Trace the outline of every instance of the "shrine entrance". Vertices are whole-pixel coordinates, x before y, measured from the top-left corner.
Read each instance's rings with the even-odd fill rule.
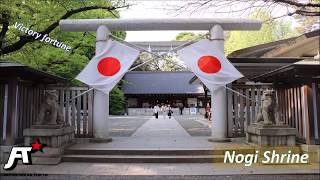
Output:
[[[224,51],[224,31],[239,30],[259,30],[262,24],[258,20],[226,18],[204,18],[190,19],[184,18],[186,19],[76,19],[60,20],[60,27],[62,31],[77,32],[96,31],[96,54],[101,53],[103,50],[109,38],[113,38],[116,40],[126,42],[110,33],[112,31],[134,31],[179,30],[207,30],[210,34],[210,39],[214,47],[218,49],[222,52]],[[92,119],[92,134],[93,138],[98,139],[110,140],[109,109],[109,96],[95,89],[93,94]],[[212,112],[220,112],[218,113],[213,113],[212,119],[212,136],[211,140],[224,141],[228,136],[228,130],[227,121],[228,117],[227,108],[227,97],[225,87],[221,87],[211,93],[211,104]],[[149,53],[157,58],[162,58],[162,56],[148,51],[148,50],[134,44],[126,43],[140,51]],[[173,52],[189,44],[182,44],[166,52]],[[92,90],[90,89],[78,95],[81,96]]]

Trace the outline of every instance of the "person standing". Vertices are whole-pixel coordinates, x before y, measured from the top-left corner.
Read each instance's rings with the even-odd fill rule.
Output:
[[[161,108],[162,116],[163,114],[163,119],[167,118],[166,117],[167,110],[167,106],[164,104]]]
[[[207,103],[206,111],[208,120],[211,121],[211,116],[212,114],[210,104],[211,103]]]
[[[154,106],[154,115],[156,119],[158,119],[159,111],[159,105],[158,104]]]
[[[173,112],[171,107],[170,106],[169,104],[168,107],[168,116],[170,120],[171,118],[172,112]]]
[[[181,115],[183,115],[183,112],[184,106],[182,102],[179,106],[180,114]]]

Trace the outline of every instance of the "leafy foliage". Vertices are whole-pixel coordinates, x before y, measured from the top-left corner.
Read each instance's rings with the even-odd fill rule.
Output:
[[[60,48],[57,48],[52,45],[37,40],[26,44],[21,48],[11,53],[2,55],[1,59],[10,60],[31,66],[37,69],[41,70],[61,76],[71,80],[72,84],[80,84],[73,79],[94,55],[95,51],[95,33],[83,32],[62,32],[58,27],[49,33],[50,38],[57,40],[72,47],[72,51],[68,52]],[[15,28],[13,26],[15,22],[22,23],[26,26],[35,31],[40,32],[47,28],[55,22],[59,21],[60,18],[68,12],[79,8],[96,6],[99,7],[111,7],[112,5],[109,1],[101,0],[86,1],[48,0],[43,1],[33,0],[24,1],[16,0],[7,1],[1,2],[1,22],[8,21],[9,23],[8,30],[5,35],[1,40],[1,49],[20,41],[19,40],[26,34]],[[70,16],[70,18],[78,19],[79,18],[113,18],[119,14],[115,11],[110,11],[103,9],[93,9],[93,10],[76,13]],[[113,32],[116,36],[123,38],[125,37],[125,33],[121,32]]]
[[[143,53],[141,53],[139,57],[132,66],[133,67],[137,67],[132,71],[180,71],[185,70],[184,68],[176,64],[179,64],[179,60],[169,54],[164,55],[160,55],[163,57],[161,58],[159,58],[155,56],[145,52]]]
[[[83,11],[73,14],[68,18],[79,19],[102,18],[113,18],[120,15],[116,10],[108,10],[123,6],[120,4],[112,4],[106,0],[93,0],[89,1],[77,0],[26,0],[6,0],[1,2],[0,10],[1,20],[0,40],[1,52],[7,47],[18,43],[25,38],[28,38],[24,32],[14,28],[15,22],[22,23],[34,31],[41,32],[47,29],[68,13],[83,9]],[[1,59],[9,60],[25,64],[40,70],[64,77],[70,80],[71,85],[80,85],[79,81],[73,79],[84,67],[95,54],[95,33],[83,32],[62,32],[58,27],[54,27],[49,33],[50,38],[55,39],[73,48],[69,53],[61,48],[57,48],[52,45],[37,40],[28,42],[16,50],[10,53],[1,53]],[[123,112],[124,99],[124,95],[119,87],[115,87],[110,94],[110,112],[113,114],[119,114]],[[121,38],[125,37],[125,32],[113,32],[113,34]],[[86,10],[87,8],[92,10]]]
[[[291,26],[290,22],[282,21],[266,21],[272,18],[271,14],[265,11],[260,11],[258,12],[260,13],[256,12],[251,15],[252,18],[261,20],[263,22],[261,29],[258,31],[232,31],[227,39],[225,44],[225,48],[226,54],[228,54],[236,50],[248,47],[266,43],[271,42],[282,39],[292,37],[296,35],[295,31],[291,30],[290,27]]]
[[[291,29],[291,23],[287,21],[281,20],[283,21],[265,21],[272,18],[271,14],[266,11],[261,11],[256,12],[251,15],[252,18],[258,19],[264,22],[261,29],[258,31],[234,31],[226,33],[225,42],[225,51],[226,55],[227,55],[236,50],[248,47],[266,43],[286,38],[289,38],[298,35],[297,31]],[[184,32],[177,35],[176,40],[191,40],[202,35],[203,34],[199,34],[189,33]]]
[[[204,35],[200,33],[198,34],[197,34],[190,32],[181,32],[183,33],[179,33],[176,37],[176,40],[179,41],[187,41],[197,38],[199,38]]]
[[[120,115],[124,113],[124,109],[125,101],[124,93],[122,91],[119,87],[120,86],[115,86],[112,91],[111,91],[109,95],[110,99],[110,108],[109,106],[110,112],[108,112],[112,115]]]

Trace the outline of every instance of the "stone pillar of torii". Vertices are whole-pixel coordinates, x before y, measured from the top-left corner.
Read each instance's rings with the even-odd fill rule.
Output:
[[[214,45],[219,48],[223,53],[224,49],[224,41],[223,30],[259,30],[261,27],[261,22],[257,20],[233,18],[172,18],[168,19],[76,19],[60,20],[60,27],[62,31],[77,32],[96,31],[96,54],[101,52],[109,38],[109,31],[140,31],[179,30],[183,31],[188,30],[206,30],[210,31],[211,39]],[[211,93],[212,123],[212,136],[209,141],[223,141],[228,140],[227,133],[227,103],[226,88],[221,87]],[[109,96],[95,89],[94,95],[93,116],[93,137],[97,139],[110,140],[110,129],[108,121],[109,111]]]

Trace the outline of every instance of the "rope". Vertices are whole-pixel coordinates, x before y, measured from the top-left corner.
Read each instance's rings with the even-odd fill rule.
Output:
[[[66,104],[71,102],[69,101],[72,101],[77,98],[93,90],[95,88],[91,88],[81,93],[76,96],[75,96],[72,98],[68,100],[61,103],[58,104]]]
[[[140,51],[148,53],[158,58],[151,59],[133,67],[128,70],[127,72],[132,71],[137,68],[149,62],[161,59],[167,60],[164,56],[181,48],[199,39],[205,37],[203,36],[207,36],[207,34],[204,34],[186,42],[174,48],[171,48],[170,50],[159,55],[141,47],[134,44],[126,41],[123,39],[113,35],[113,34],[110,33],[109,36],[133,47]],[[224,86],[226,89],[243,97],[249,100],[257,103],[261,103],[235,90],[226,86]],[[67,101],[63,102],[63,104],[69,103],[71,101],[93,90],[95,88],[91,88],[87,90],[72,98]],[[175,65],[192,72],[190,69],[175,62],[171,62]],[[250,81],[247,77],[243,76],[249,81]],[[253,86],[257,89],[258,89],[254,84]],[[231,63],[227,58],[226,59]]]
[[[165,55],[176,50],[176,49],[181,47],[183,45],[187,45],[185,44],[189,43],[193,41],[190,41],[179,46],[170,50],[169,51],[164,53],[160,55],[156,54],[157,53],[150,52],[147,50],[143,48],[132,43],[126,41],[118,37],[111,34],[108,34],[115,39],[119,40],[125,43],[126,44],[127,44],[134,47],[138,50],[148,53],[158,58],[154,59],[152,59],[138,65],[128,70],[129,71],[131,71],[141,66],[142,65],[147,63],[158,59],[162,59],[166,60],[164,56]],[[172,62],[173,64],[183,68],[184,69],[186,69],[190,71],[189,69],[181,65],[174,62]],[[197,37],[198,40],[201,37]]]
[[[157,54],[149,51],[141,47],[129,42],[125,41],[125,40],[113,35],[113,34],[110,33],[109,36],[113,37],[113,38],[125,43],[126,44],[127,44],[134,47],[138,50],[148,53],[157,57],[156,59],[152,59],[144,62],[128,70],[129,71],[131,71],[147,63],[158,59],[162,59],[166,60],[164,56],[165,55],[170,54],[168,53],[174,52],[181,48],[194,42],[202,38],[208,34],[204,34],[190,40],[174,48],[172,48],[168,51],[163,53],[160,55]],[[188,68],[174,62],[172,62],[173,64],[178,66],[189,71],[191,70]]]
[[[126,41],[125,40],[113,35],[111,33],[108,35],[123,42],[132,46],[141,51],[148,53],[157,57],[156,59],[151,59],[133,67],[128,70],[127,72],[132,71],[137,68],[149,62],[159,59],[165,59],[164,55],[165,55],[171,52],[175,52],[178,49],[190,44],[191,43],[205,36],[206,36],[206,34],[202,35],[192,39],[192,40],[186,42],[174,48],[172,48],[168,51],[159,55],[136,45],[132,43],[130,43]],[[63,102],[63,104],[66,104],[75,99],[93,90],[95,88],[91,88],[87,90],[70,99],[67,101]],[[174,64],[190,71],[190,70],[185,67],[174,62],[171,62]]]
[[[230,88],[226,86],[224,86],[226,89],[243,97],[251,101],[256,103],[261,104],[262,101],[260,100],[261,101],[256,101],[256,100],[249,97],[245,95],[244,95],[237,91],[232,89],[233,88]]]
[[[128,70],[127,72],[131,71],[149,62],[159,59],[163,59],[167,60],[163,56],[170,53],[170,52],[174,52],[179,49],[201,38],[208,35],[207,33],[206,33],[184,43],[174,48],[172,48],[172,45],[170,50],[160,55],[153,53],[152,52],[141,47],[137,46],[122,39],[109,33],[109,36],[119,40],[146,52],[159,58],[154,59],[151,59],[133,67]],[[253,99],[244,95],[239,92],[232,89],[226,86],[224,86],[226,89],[231,91],[237,94],[254,102],[255,102],[259,103]],[[63,104],[69,103],[71,101],[93,90],[93,88],[91,88],[87,90],[72,98],[67,101],[63,102]],[[188,68],[178,64],[174,62],[171,62],[174,64],[190,71]],[[245,80],[251,81],[245,76],[243,77],[247,79]],[[89,32],[88,32],[91,36],[96,37]],[[85,7],[85,2],[82,1],[82,3]],[[254,85],[255,89],[259,89]],[[229,59],[225,58],[230,62]],[[149,44],[149,47],[151,50],[150,46]],[[212,40],[211,37],[210,40]]]

